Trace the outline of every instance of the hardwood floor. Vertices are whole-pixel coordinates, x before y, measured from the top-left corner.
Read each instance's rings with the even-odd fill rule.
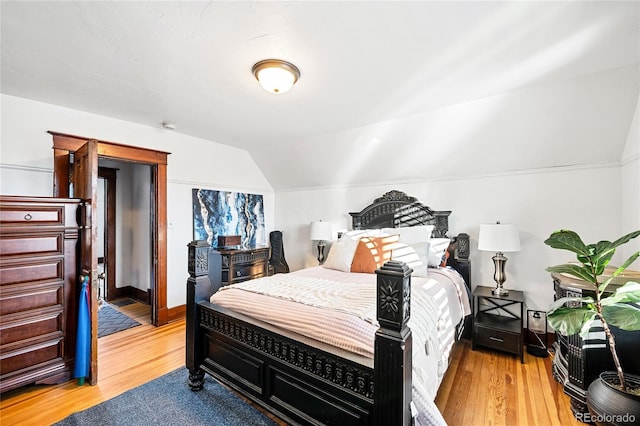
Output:
[[[480,348],[475,351],[471,350],[471,341],[461,341],[454,349],[450,366],[440,387],[436,400],[436,404],[450,426],[463,425],[516,425],[520,426],[535,425],[583,425],[574,418],[570,410],[569,397],[563,393],[562,387],[553,379],[551,368],[551,357],[543,358],[535,357],[525,352],[525,361],[523,365],[516,356]]]
[[[525,364],[521,364],[515,356],[482,350],[472,351],[469,342],[463,341],[454,348],[451,365],[440,388],[436,403],[449,425],[579,425],[570,412],[568,398],[551,376],[550,358],[537,358],[525,353]],[[117,308],[144,324],[125,331],[98,339],[99,379],[97,386],[78,386],[75,381],[53,386],[29,386],[3,394],[0,403],[0,421],[1,425],[42,425],[54,423],[77,411],[83,410],[156,378],[184,365],[185,321],[179,320],[157,328],[149,324],[148,306],[138,303]]]

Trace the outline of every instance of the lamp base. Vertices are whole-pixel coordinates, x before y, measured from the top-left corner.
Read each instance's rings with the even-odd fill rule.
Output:
[[[494,262],[494,280],[498,286],[492,290],[492,294],[499,296],[506,296],[509,294],[508,290],[503,288],[503,284],[506,279],[506,275],[504,269],[507,259],[502,252],[497,252],[495,256],[491,258]]]
[[[318,254],[317,258],[320,265],[322,265],[326,259],[324,253],[325,248],[327,244],[323,241],[319,241],[317,246]]]
[[[507,296],[509,295],[509,291],[500,286],[493,289],[491,291],[492,294],[498,296]]]

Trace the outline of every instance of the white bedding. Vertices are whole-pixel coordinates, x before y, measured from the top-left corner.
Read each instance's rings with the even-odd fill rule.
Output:
[[[223,287],[211,297],[211,302],[311,338],[372,358],[375,334],[378,325],[375,319],[376,284],[376,274],[347,273],[318,266],[286,274],[280,274]],[[433,401],[448,365],[449,354],[455,339],[455,326],[471,311],[463,279],[455,270],[447,268],[429,270],[428,278],[412,277],[410,329],[413,335],[413,386],[412,399],[418,413],[417,422],[424,425],[445,424]]]

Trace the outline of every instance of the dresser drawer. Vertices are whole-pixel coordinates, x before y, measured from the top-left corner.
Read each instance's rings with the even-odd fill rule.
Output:
[[[520,335],[502,330],[495,329],[476,324],[475,327],[475,333],[476,345],[479,345],[509,352],[515,353],[519,353],[520,349]]]
[[[268,260],[269,256],[269,250],[259,249],[261,250],[256,250],[238,251],[231,254],[223,255],[223,264],[230,265],[234,265],[250,263],[257,261],[263,261]]]
[[[62,317],[63,311],[62,306],[54,307],[31,312],[22,312],[18,314],[8,315],[4,315],[0,327],[0,344],[4,351],[5,345],[16,342],[23,341],[28,341],[40,336],[51,335],[55,335],[62,336]]]
[[[70,199],[44,198],[23,198],[19,197],[3,196],[0,200],[0,226],[3,231],[33,227],[54,227],[58,226],[71,227],[77,227],[77,213],[80,200]]]
[[[55,306],[64,306],[63,293],[63,281],[55,281],[53,282],[35,284],[31,283],[25,283],[9,286],[4,286],[0,287],[0,318],[14,313]]]
[[[14,350],[3,351],[2,356],[2,363],[0,363],[0,381],[3,381],[5,375],[23,370],[22,374],[26,374],[27,369],[38,370],[41,364],[58,360],[62,363],[63,357],[63,337],[61,333],[55,333],[43,340],[31,339],[33,340],[30,345],[17,348]]]
[[[255,278],[265,275],[265,268],[264,262],[257,262],[250,264],[242,264],[234,265],[233,272],[233,280],[235,281],[257,277]]]
[[[64,248],[64,233],[59,232],[54,233],[40,234],[33,234],[29,235],[21,234],[5,236],[0,240],[0,256],[4,258],[13,256],[28,257],[48,255],[62,255]]]
[[[8,261],[2,262],[2,266],[0,269],[0,285],[4,286],[9,285],[31,282],[54,281],[59,281],[64,280],[64,258],[60,256],[56,258],[45,258],[38,262],[34,262],[14,264]]]
[[[0,224],[13,226],[17,225],[32,226],[35,224],[46,225],[64,225],[64,208],[61,206],[57,206],[46,208],[43,207],[37,208],[26,206],[15,206],[3,207],[0,211]]]
[[[220,256],[221,271],[220,269],[221,285],[227,285],[261,277],[266,276],[268,268],[269,250],[268,246],[250,249],[213,249],[213,256]]]

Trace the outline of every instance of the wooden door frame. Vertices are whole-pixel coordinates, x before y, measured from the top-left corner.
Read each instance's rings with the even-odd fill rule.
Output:
[[[116,196],[117,188],[116,184],[117,178],[117,169],[98,166],[98,175],[99,179],[103,179],[106,185],[105,194],[106,202],[104,203],[105,207],[104,227],[105,231],[105,243],[103,264],[105,265],[106,281],[106,288],[105,301],[115,300],[118,296],[116,286],[116,259],[115,255],[116,251]]]
[[[166,324],[168,320],[167,295],[167,162],[170,153],[166,152],[125,145],[113,142],[97,140],[98,157],[150,165],[151,169],[152,203],[152,281],[152,305],[151,320],[153,325],[158,326]],[[92,138],[73,135],[52,131],[47,132],[53,136],[54,161],[53,190],[55,197],[68,198],[71,178],[70,155]]]

